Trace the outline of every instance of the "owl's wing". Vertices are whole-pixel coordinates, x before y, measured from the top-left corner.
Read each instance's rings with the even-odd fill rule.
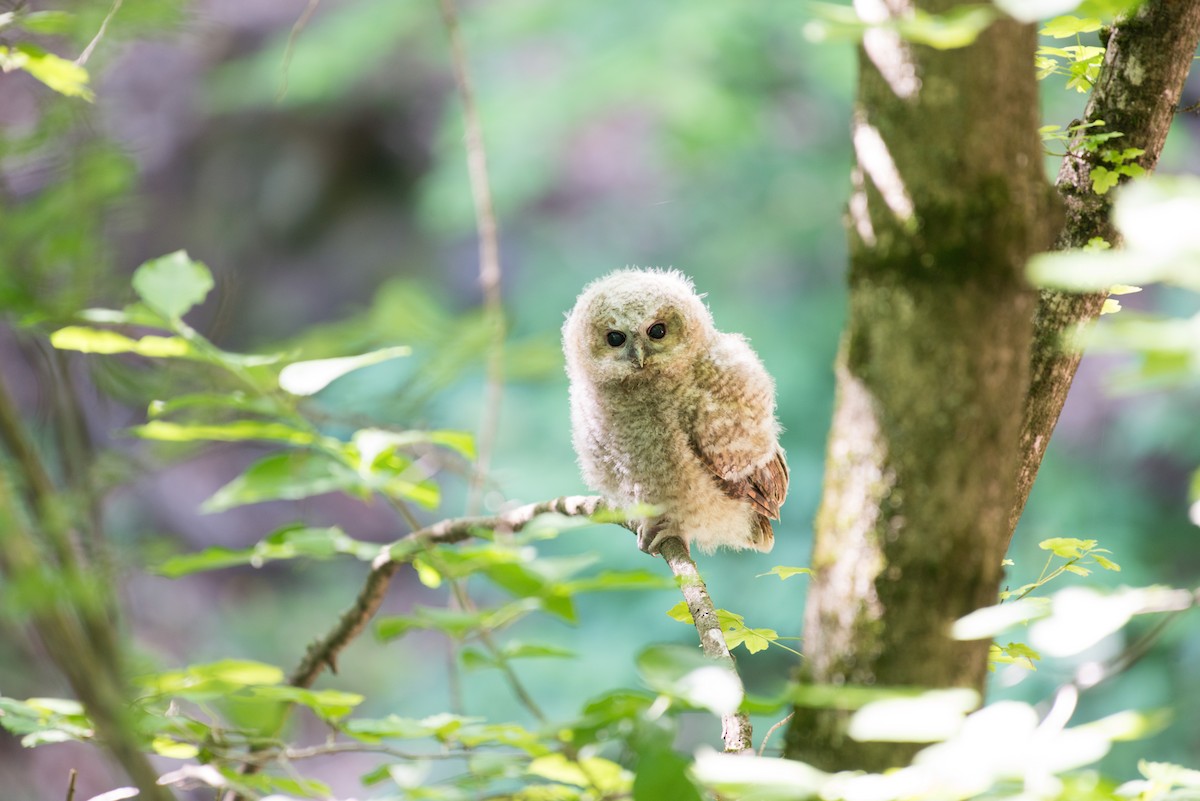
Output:
[[[730,498],[749,500],[757,513],[769,519],[779,519],[780,508],[787,494],[789,474],[783,451],[778,444],[779,427],[774,417],[774,387],[771,378],[743,338],[735,335],[723,335],[708,363],[697,377],[701,394],[691,428],[691,447]]]

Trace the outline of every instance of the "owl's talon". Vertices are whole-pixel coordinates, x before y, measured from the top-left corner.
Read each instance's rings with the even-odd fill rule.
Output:
[[[638,526],[637,541],[639,549],[650,555],[660,555],[659,549],[663,541],[676,535],[674,529],[666,519],[659,518],[644,521]]]

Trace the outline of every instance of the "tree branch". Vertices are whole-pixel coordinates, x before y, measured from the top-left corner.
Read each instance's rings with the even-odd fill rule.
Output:
[[[726,643],[714,605],[694,561],[681,540],[672,536],[661,543],[660,551],[678,582],[700,638],[701,647],[706,656],[729,669],[741,684],[735,661]],[[722,716],[722,734],[726,752],[742,753],[752,751],[752,727],[748,716],[743,711]]]
[[[326,667],[336,672],[336,660],[340,653],[366,626],[381,604],[391,580],[400,565],[409,561],[431,545],[456,543],[478,535],[482,531],[519,531],[541,514],[556,513],[571,517],[594,517],[615,511],[598,496],[565,496],[548,501],[526,505],[500,515],[448,519],[405,536],[384,550],[378,558],[354,602],[325,636],[310,645],[305,655],[288,680],[294,686],[308,688]],[[694,562],[680,540],[672,537],[663,543],[661,553],[677,580],[694,621],[704,654],[737,673],[735,662],[725,641],[712,600]],[[727,751],[739,752],[751,750],[752,730],[748,715],[737,713],[723,717],[723,737]],[[613,521],[632,531],[637,530],[633,523]]]
[[[385,549],[375,561],[362,589],[351,606],[342,615],[335,626],[323,637],[310,645],[305,655],[288,680],[294,686],[308,688],[326,667],[336,673],[336,660],[341,651],[363,630],[380,606],[392,578],[399,566],[409,561],[430,545],[456,543],[476,536],[479,531],[490,530],[518,531],[540,514],[557,513],[567,516],[594,516],[610,510],[598,496],[565,496],[545,502],[530,504],[497,516],[478,516],[449,519],[410,533]]]
[[[1105,121],[1104,130],[1124,133],[1119,146],[1141,148],[1146,152],[1136,160],[1149,174],[1157,164],[1200,38],[1200,0],[1148,0],[1133,17],[1116,26],[1109,37],[1103,66],[1085,112],[1085,122]],[[1098,318],[1107,293],[1074,294],[1042,290],[1036,314],[1029,389],[1021,438],[1022,463],[1019,468],[1017,494],[1009,514],[1009,531],[1016,528],[1082,356],[1077,337]],[[1092,190],[1090,174],[1093,164],[1089,159],[1067,158],[1063,163],[1055,186],[1065,202],[1067,219],[1055,249],[1080,248],[1097,236],[1118,247],[1119,238],[1110,221],[1112,194],[1098,195]]]

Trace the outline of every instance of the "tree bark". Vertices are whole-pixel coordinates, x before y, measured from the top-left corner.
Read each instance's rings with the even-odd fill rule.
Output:
[[[1031,292],[1021,281],[1027,257],[1050,246],[1063,216],[1041,175],[1033,28],[1003,20],[967,48],[942,53],[904,44],[891,33],[871,31],[860,49],[860,82],[854,134],[857,159],[848,225],[851,243],[850,314],[837,368],[837,395],[812,564],[817,573],[808,595],[801,680],[810,682],[984,688],[987,642],[958,643],[946,636],[950,624],[965,613],[994,602],[1002,578],[1001,562],[1079,361],[1078,351],[1062,347],[1063,336],[1097,315],[1105,297]],[[1127,134],[1119,146],[1145,148],[1139,164],[1154,168],[1200,32],[1200,0],[1153,0],[1109,36],[1104,68],[1086,113]],[[846,715],[835,710],[796,708],[784,754],[826,769],[882,769],[907,762],[914,746],[855,742],[845,735]],[[1057,182],[1068,213],[1056,246],[1075,247],[1098,235],[1112,241],[1107,198],[1091,193],[1089,163],[1069,157]],[[944,13],[947,2],[917,2],[925,12]],[[880,5],[878,21],[892,13]]]
[[[1029,363],[1035,297],[1023,280],[1025,261],[1052,243],[1053,193],[1042,174],[1033,27],[1002,19],[969,47],[947,51],[909,45],[881,28],[868,32],[860,49],[860,79],[853,133],[857,160],[850,210],[850,314],[837,369],[837,393],[813,562],[816,575],[807,600],[802,678],[811,682],[983,687],[988,643],[953,641],[947,631],[954,619],[994,601],[1007,540]],[[844,736],[844,713],[800,707],[790,726],[785,754],[822,768],[882,769],[908,761],[909,745],[859,743]],[[925,12],[943,13],[952,2],[918,3]]]
[[[1148,173],[1154,171],[1180,100],[1181,93],[1200,39],[1200,0],[1151,0],[1130,19],[1115,27],[1108,36],[1104,65],[1085,112],[1084,122],[1105,121],[1104,130],[1121,132],[1125,135],[1114,143],[1117,148],[1139,147],[1146,152],[1136,160]],[[1030,384],[1021,439],[1022,462],[1018,474],[1017,496],[1009,515],[1010,531],[1019,521],[1083,353],[1077,343],[1079,333],[1098,317],[1107,293],[1074,294],[1043,289],[1040,294],[1036,318]],[[1121,242],[1109,219],[1113,192],[1098,195],[1091,190],[1091,160],[1069,155],[1063,162],[1055,185],[1066,203],[1067,221],[1056,243],[1056,249],[1079,248],[1098,236],[1117,248]]]

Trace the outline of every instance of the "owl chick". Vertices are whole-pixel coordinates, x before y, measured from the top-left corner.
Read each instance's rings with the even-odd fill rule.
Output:
[[[788,487],[788,468],[778,438],[773,381],[743,336],[716,331],[710,312],[687,277],[675,270],[624,269],[589,284],[579,296],[563,327],[563,342],[569,379],[574,444],[586,483],[617,505],[651,504],[662,510],[660,516],[638,522],[638,547],[656,554],[661,542],[672,535],[709,553],[719,546],[770,551],[775,541],[770,520],[777,520]]]

